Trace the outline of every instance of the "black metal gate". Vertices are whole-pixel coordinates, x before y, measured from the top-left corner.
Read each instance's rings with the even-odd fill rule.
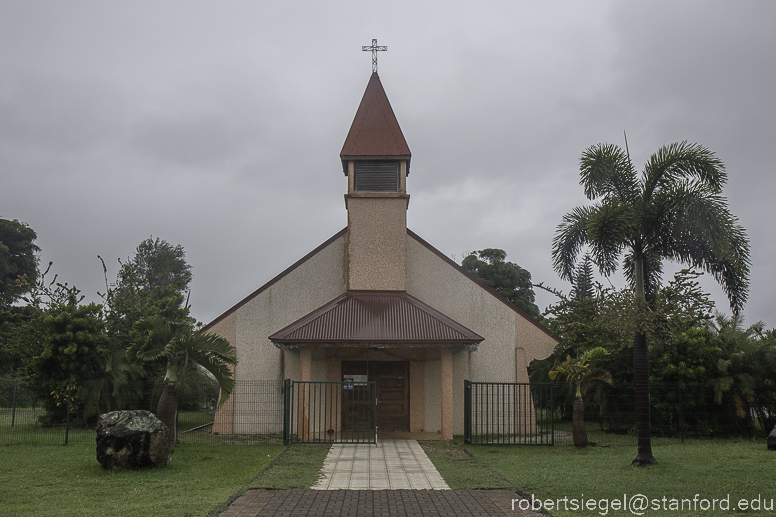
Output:
[[[464,416],[464,441],[468,444],[491,444],[554,445],[553,390],[553,383],[491,383],[465,381]]]
[[[284,384],[284,419],[283,430],[284,444],[299,443],[377,443],[377,426],[376,422],[377,404],[376,382],[318,382],[286,380]]]

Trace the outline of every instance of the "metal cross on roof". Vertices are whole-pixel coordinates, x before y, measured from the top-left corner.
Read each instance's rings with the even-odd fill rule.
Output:
[[[372,46],[362,46],[362,51],[372,51],[372,69],[373,73],[377,73],[377,51],[387,51],[387,46],[377,46],[377,39],[372,39]]]

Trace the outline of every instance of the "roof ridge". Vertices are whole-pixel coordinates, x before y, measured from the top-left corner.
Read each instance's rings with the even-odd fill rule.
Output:
[[[348,291],[267,337],[277,345],[297,345],[303,343],[324,343],[328,344],[347,343],[379,343],[475,345],[482,341],[483,337],[404,291]]]

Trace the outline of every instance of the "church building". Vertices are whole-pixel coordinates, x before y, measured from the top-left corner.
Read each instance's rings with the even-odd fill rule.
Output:
[[[379,431],[438,433],[445,440],[464,431],[464,381],[495,382],[528,382],[527,367],[532,360],[548,358],[560,339],[407,227],[406,217],[409,201],[407,182],[410,172],[411,153],[377,73],[373,71],[339,156],[348,187],[345,196],[347,226],[211,322],[204,328],[229,340],[237,351],[236,381],[291,379],[297,381],[375,381],[377,393],[376,419]],[[214,432],[237,433],[240,425],[233,395],[217,413]]]

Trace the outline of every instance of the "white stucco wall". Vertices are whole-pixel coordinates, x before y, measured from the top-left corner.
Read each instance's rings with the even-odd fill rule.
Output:
[[[515,378],[514,353],[515,343],[515,312],[487,291],[440,258],[425,246],[408,235],[408,263],[407,267],[408,279],[408,293],[424,302],[477,333],[485,338],[477,351],[471,354],[470,374],[473,381],[514,382]]]
[[[260,380],[283,379],[283,374],[294,379],[298,378],[298,368],[293,368],[294,359],[286,353],[285,368],[281,368],[281,352],[267,337],[340,295],[346,291],[345,268],[345,248],[346,236],[343,235],[263,291],[258,294],[236,310],[235,346],[238,358],[237,380]]]
[[[516,371],[516,346],[521,345],[525,350],[524,354],[532,357],[546,357],[553,351],[556,341],[450,264],[409,234],[407,240],[407,292],[485,338],[477,350],[471,353],[459,352],[454,354],[453,394],[454,398],[454,434],[463,433],[463,380],[484,382],[527,382],[526,370]],[[427,424],[433,427],[439,421],[438,394],[438,361],[426,363],[426,414]]]

